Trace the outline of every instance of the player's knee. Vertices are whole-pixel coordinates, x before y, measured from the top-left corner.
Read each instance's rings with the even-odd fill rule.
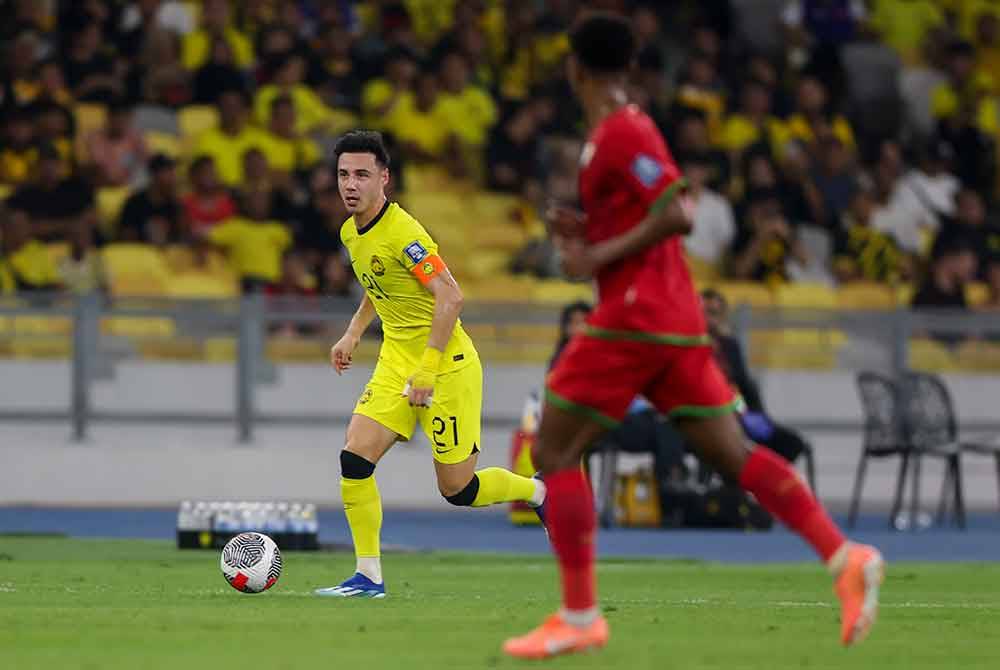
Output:
[[[446,501],[455,506],[471,506],[478,495],[480,484],[478,475],[473,474],[472,478],[466,486],[459,492],[448,496],[442,489],[442,494]]]
[[[341,471],[342,477],[346,479],[365,479],[373,475],[375,468],[375,464],[360,456],[345,449],[341,451],[340,455]]]

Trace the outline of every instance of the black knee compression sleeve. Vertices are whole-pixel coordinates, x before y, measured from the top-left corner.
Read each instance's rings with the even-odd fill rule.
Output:
[[[471,506],[477,497],[480,485],[478,475],[474,474],[470,481],[463,490],[458,493],[451,496],[445,496],[446,500],[453,505],[460,506]]]
[[[373,475],[375,468],[375,464],[360,456],[346,450],[342,450],[340,454],[342,477],[349,479],[365,479]]]

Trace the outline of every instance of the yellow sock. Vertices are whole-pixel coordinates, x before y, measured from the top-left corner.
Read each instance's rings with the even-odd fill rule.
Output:
[[[479,480],[479,490],[472,504],[473,508],[507,502],[530,502],[535,494],[537,483],[534,479],[521,476],[502,468],[496,467],[491,467],[475,472]]]
[[[341,478],[341,490],[345,512],[350,528],[357,557],[380,557],[380,531],[382,520],[382,509],[380,497],[374,476],[363,479],[355,479]]]

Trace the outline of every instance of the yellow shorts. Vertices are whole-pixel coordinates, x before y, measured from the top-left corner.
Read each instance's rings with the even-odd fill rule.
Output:
[[[477,355],[462,368],[437,376],[430,408],[411,407],[407,398],[401,395],[407,380],[380,359],[371,378],[362,393],[353,412],[368,417],[408,440],[412,437],[418,420],[431,444],[434,460],[447,464],[459,463],[481,450],[481,412],[483,388],[481,363]]]

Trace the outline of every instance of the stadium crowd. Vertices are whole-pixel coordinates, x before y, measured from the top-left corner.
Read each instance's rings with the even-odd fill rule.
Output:
[[[200,0],[7,0],[0,3],[4,49],[0,101],[0,189],[3,195],[0,291],[114,289],[102,268],[116,242],[142,243],[156,249],[169,265],[202,275],[197,292],[214,293],[204,277],[234,273],[244,289],[283,294],[351,293],[353,284],[338,236],[344,212],[326,155],[337,134],[356,125],[380,129],[392,145],[394,196],[406,203],[408,175],[433,169],[448,176],[444,184],[510,194],[533,221],[551,200],[574,203],[583,129],[563,76],[568,27],[580,12],[596,7],[630,14],[642,48],[631,81],[631,95],[660,124],[689,182],[697,224],[685,244],[696,276],[777,284],[794,282],[910,284],[916,305],[967,307],[968,285],[984,286],[979,307],[1000,309],[1000,228],[994,218],[1000,179],[995,152],[1000,125],[1000,3],[987,0],[791,0],[780,2],[608,0]],[[509,271],[551,277],[555,263],[544,235],[538,234],[510,259]],[[875,76],[871,63],[891,63],[892,78]]]

